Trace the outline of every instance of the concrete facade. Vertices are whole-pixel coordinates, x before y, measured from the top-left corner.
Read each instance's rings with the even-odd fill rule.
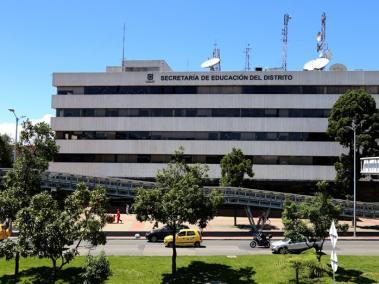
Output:
[[[57,94],[52,96],[52,107],[57,110],[76,109],[258,109],[288,109],[305,110],[330,109],[341,94],[344,87],[364,86],[371,93],[379,105],[379,72],[351,71],[330,71],[284,72],[280,71],[244,72],[173,72],[164,61],[125,61],[124,67],[109,67],[105,73],[53,73],[53,84],[57,89]],[[64,116],[52,118],[52,129],[61,133],[95,131],[101,132],[162,131],[173,133],[178,132],[248,132],[325,133],[327,126],[327,117],[143,117],[117,116],[91,117],[76,116],[70,117]],[[80,154],[89,155],[107,154],[124,155],[169,155],[181,145],[185,147],[185,155],[224,155],[236,147],[241,148],[246,156],[323,157],[335,158],[345,151],[336,141],[270,141],[206,140],[84,139],[70,138],[66,137],[57,140],[61,154],[72,155]],[[50,170],[77,174],[141,178],[153,178],[159,168],[164,167],[165,163],[140,163],[61,161],[50,163]],[[313,164],[254,164],[255,180],[292,181],[334,180],[335,172],[333,165]],[[315,87],[322,93],[311,93],[307,91],[296,93],[292,89],[286,93],[266,93],[246,93],[245,87],[266,87],[300,88]],[[134,93],[108,93],[92,94],[85,89],[91,87],[134,87]],[[196,87],[197,93],[169,93],[171,86],[178,87]],[[210,178],[220,178],[220,167],[216,164],[210,164]],[[157,92],[149,90],[150,87],[168,87]],[[333,93],[334,88],[339,91]]]

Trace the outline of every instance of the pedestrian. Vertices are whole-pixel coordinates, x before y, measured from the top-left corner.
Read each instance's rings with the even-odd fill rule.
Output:
[[[126,214],[129,214],[129,204],[126,204]]]
[[[121,216],[119,208],[117,208],[116,215],[116,222],[119,223],[121,222],[122,224],[122,220],[120,218]]]

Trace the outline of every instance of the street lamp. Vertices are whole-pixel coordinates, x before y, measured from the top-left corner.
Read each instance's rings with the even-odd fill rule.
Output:
[[[356,123],[354,119],[352,122],[352,126],[346,126],[344,127],[353,130],[353,149],[354,153],[353,155],[354,159],[353,170],[354,174],[353,172],[353,226],[354,230],[353,232],[353,236],[356,237],[356,130],[358,125]]]
[[[15,139],[14,150],[14,154],[13,158],[14,157],[13,165],[15,168],[16,156],[17,155],[16,148],[18,136],[18,127],[19,119],[25,118],[25,116],[18,117],[16,114],[14,109],[7,109],[14,114],[16,121],[16,128]]]

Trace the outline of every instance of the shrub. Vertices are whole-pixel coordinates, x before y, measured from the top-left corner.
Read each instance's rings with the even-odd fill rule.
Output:
[[[337,224],[337,231],[339,235],[346,235],[348,231],[349,227],[349,225],[347,224]]]
[[[105,221],[106,219],[106,223],[114,223],[115,221],[115,216],[111,214],[107,214],[105,218],[106,218]]]
[[[90,255],[87,256],[85,269],[85,273],[83,274],[84,282],[86,284],[100,284],[105,282],[111,274],[111,271],[109,262],[105,255],[104,251],[102,251],[98,257],[94,257]]]

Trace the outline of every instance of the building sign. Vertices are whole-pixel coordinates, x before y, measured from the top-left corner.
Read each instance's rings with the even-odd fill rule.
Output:
[[[371,158],[361,158],[361,173],[364,174],[379,175],[379,157],[375,157]]]
[[[220,74],[213,74],[195,74],[173,75],[161,75],[160,78],[161,81],[219,81],[217,82],[226,81],[289,81],[293,80],[293,75],[289,75],[285,74],[281,75],[275,74]]]

